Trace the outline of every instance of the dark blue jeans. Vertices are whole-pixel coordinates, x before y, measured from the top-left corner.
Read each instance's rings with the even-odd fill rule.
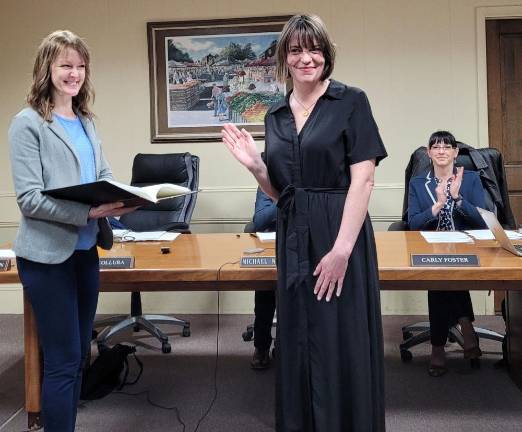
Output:
[[[43,377],[41,401],[42,405],[42,416],[45,432],[72,432],[75,428],[77,407],[80,391],[82,367],[89,349],[93,323],[97,305],[99,288],[99,264],[97,250],[95,246],[89,250],[77,250],[65,262],[58,264],[44,264],[17,257],[18,272],[26,294],[32,305],[35,315],[40,343],[43,353]]]

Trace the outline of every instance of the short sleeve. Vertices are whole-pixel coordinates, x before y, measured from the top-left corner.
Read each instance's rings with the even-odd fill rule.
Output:
[[[350,117],[349,126],[349,140],[347,157],[350,165],[367,160],[375,159],[377,164],[388,155],[379,133],[379,131],[371,110],[370,104],[365,93],[361,89],[355,96],[354,107]]]

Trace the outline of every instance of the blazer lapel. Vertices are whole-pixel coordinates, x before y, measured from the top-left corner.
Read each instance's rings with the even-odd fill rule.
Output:
[[[429,170],[426,176],[425,182],[424,186],[429,196],[434,204],[436,203],[436,198],[435,200],[436,193],[435,191],[436,187],[436,183],[434,175],[432,170]]]

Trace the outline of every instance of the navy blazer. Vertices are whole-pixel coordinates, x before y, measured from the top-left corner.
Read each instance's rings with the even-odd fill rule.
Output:
[[[256,232],[270,231],[272,232],[276,230],[276,224],[277,208],[275,202],[259,188],[257,190],[255,204],[255,212],[253,218],[254,228]]]
[[[412,178],[409,184],[408,209],[408,221],[410,230],[437,230],[439,215],[433,217],[431,209],[436,202],[436,194],[435,190],[437,185],[432,170],[425,175],[416,176]],[[459,193],[463,198],[461,205],[457,206],[454,202],[451,209],[455,230],[476,229],[487,228],[476,207],[485,208],[485,192],[477,172],[471,171],[464,171],[463,178]]]

